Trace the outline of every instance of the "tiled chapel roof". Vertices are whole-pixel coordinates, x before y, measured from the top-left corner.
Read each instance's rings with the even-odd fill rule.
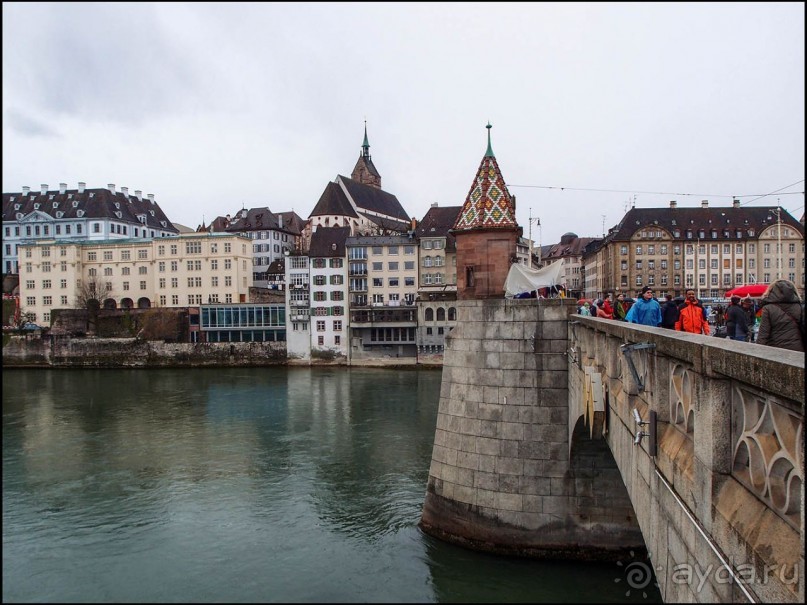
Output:
[[[507,188],[490,144],[490,125],[488,125],[488,150],[481,162],[474,180],[454,226],[454,231],[468,230],[480,228],[511,228],[517,226],[514,207],[512,198]]]

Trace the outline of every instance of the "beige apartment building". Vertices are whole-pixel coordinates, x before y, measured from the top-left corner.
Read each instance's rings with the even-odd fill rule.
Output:
[[[710,207],[706,200],[697,208],[679,208],[673,200],[668,208],[630,209],[617,226],[613,227],[605,238],[587,247],[584,257],[586,297],[595,298],[610,292],[622,292],[632,296],[645,285],[653,286],[659,296],[669,293],[675,296],[682,296],[687,288],[695,288],[700,298],[722,298],[726,291],[739,286],[751,284],[767,284],[780,278],[792,280],[804,296],[804,226],[783,209],[776,207],[742,207],[737,200],[729,207]]]
[[[30,321],[43,325],[50,325],[52,308],[75,308],[88,284],[93,283],[101,294],[100,306],[109,309],[122,308],[177,307],[196,306],[208,303],[247,303],[249,289],[252,285],[252,241],[246,236],[220,233],[187,233],[168,239],[138,239],[103,241],[68,242],[60,240],[44,240],[20,245],[20,310]]]

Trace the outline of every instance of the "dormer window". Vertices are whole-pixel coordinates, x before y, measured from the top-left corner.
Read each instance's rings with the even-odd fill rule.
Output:
[[[90,192],[89,195],[90,200],[95,195],[94,192]]]
[[[39,210],[40,206],[39,202],[34,204],[34,209],[37,210]]]
[[[116,201],[115,203],[115,207],[119,209],[120,207],[120,203]]]
[[[11,202],[14,202],[16,198],[14,197],[16,196],[11,196],[10,199]]]
[[[755,233],[755,230],[753,229],[749,229],[748,232],[749,237],[754,237]]]
[[[52,200],[53,199],[55,194],[50,194],[49,196],[49,200]]]
[[[77,213],[77,217],[81,218],[82,217],[84,216],[84,211],[82,210],[78,210]]]
[[[16,214],[16,218],[17,220],[21,220],[23,216],[24,215],[20,212],[17,212]]]
[[[14,207],[15,211],[19,210],[21,206],[20,205],[19,203],[15,204]]]
[[[69,194],[68,195],[68,199],[71,200],[72,200],[73,196],[73,194],[71,193]]]
[[[160,221],[161,226],[166,227],[167,225],[166,221]]]
[[[74,200],[72,204],[73,209],[74,208],[77,208],[79,204],[80,203],[76,200]]]
[[[53,209],[57,209],[59,207],[59,203],[57,202],[53,202]]]
[[[115,214],[117,218],[121,219],[122,217],[122,212],[120,211],[116,211]]]
[[[152,217],[156,216],[155,215],[155,211],[153,209],[149,211]]]
[[[62,218],[64,213],[61,211],[57,211],[56,214],[56,218],[58,219]]]

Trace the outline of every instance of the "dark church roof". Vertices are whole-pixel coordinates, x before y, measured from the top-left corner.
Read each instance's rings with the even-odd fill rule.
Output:
[[[319,227],[312,233],[308,256],[313,258],[318,257],[344,257],[346,253],[345,250],[345,242],[350,233],[350,227]]]
[[[329,182],[309,216],[322,216],[326,215],[347,216],[354,218],[359,218],[350,203],[341,187],[336,182]]]
[[[39,191],[30,191],[24,196],[20,193],[2,193],[2,222],[12,222],[33,212],[40,212],[60,220],[68,220],[80,218],[107,218],[142,225],[138,217],[145,215],[146,219],[145,226],[154,229],[178,233],[178,229],[172,224],[157,203],[147,197],[128,196],[120,192],[113,193],[107,188],[84,189],[80,194],[77,189],[66,189],[64,194],[60,190],[48,191],[44,194]]]
[[[371,212],[375,212],[397,218],[408,222],[409,218],[396,196],[378,188],[360,183],[347,177],[341,175],[337,178],[343,182],[349,194],[358,207]]]

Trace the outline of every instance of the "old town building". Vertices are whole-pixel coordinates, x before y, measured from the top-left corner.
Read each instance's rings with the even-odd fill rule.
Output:
[[[767,284],[780,278],[792,280],[804,295],[804,226],[781,207],[758,207],[742,206],[736,199],[731,206],[711,207],[705,199],[698,208],[680,207],[672,200],[668,208],[632,208],[599,244],[588,247],[583,258],[586,277],[586,296],[592,298],[611,292],[621,292],[632,295],[646,285],[654,287],[658,295],[682,296],[686,288],[694,288],[700,298],[721,298],[728,289],[747,284]]]
[[[168,239],[131,239],[75,242],[56,239],[20,244],[20,306],[31,322],[47,326],[50,322],[52,309],[82,307],[91,293],[105,309],[198,306],[204,303],[246,303],[252,282],[251,264],[252,251],[249,239],[242,236],[227,234],[191,233]]]
[[[58,190],[49,190],[48,184],[42,184],[39,192],[31,191],[27,185],[18,193],[3,193],[2,219],[3,233],[2,265],[4,274],[18,273],[19,265],[18,246],[23,243],[55,239],[74,242],[97,241],[137,238],[158,238],[178,235],[178,230],[168,219],[151,194],[144,195],[137,189],[132,196],[126,186],[117,191],[114,183],[104,188],[87,189],[85,182],[79,182],[77,189],[68,189],[66,183],[60,183]]]

